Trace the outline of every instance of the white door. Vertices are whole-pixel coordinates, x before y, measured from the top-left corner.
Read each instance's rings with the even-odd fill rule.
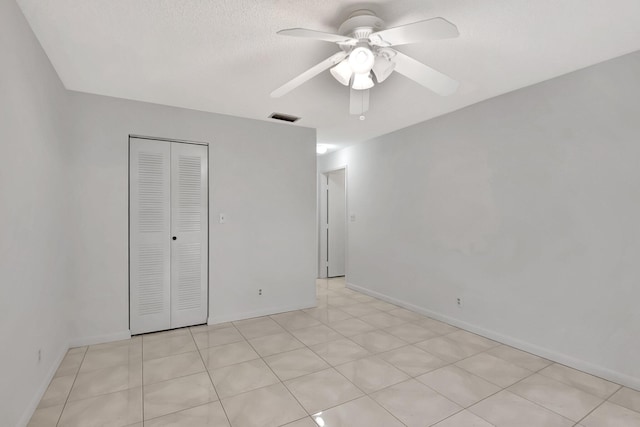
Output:
[[[171,249],[171,327],[174,328],[203,323],[207,321],[207,279],[208,237],[207,146],[193,144],[171,143],[172,178],[171,183],[171,228],[172,232]]]
[[[207,316],[208,198],[207,193],[207,146],[134,138],[130,139],[130,327],[132,334],[163,330],[206,322]]]
[[[346,209],[345,176],[345,170],[343,169],[328,174],[328,193],[327,197],[328,201],[328,222],[328,277],[336,277],[345,275],[345,259]]]

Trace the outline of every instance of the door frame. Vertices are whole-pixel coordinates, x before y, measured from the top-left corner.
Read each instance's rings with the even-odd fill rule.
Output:
[[[349,201],[348,166],[345,164],[324,170],[318,171],[317,182],[317,193],[318,197],[317,204],[317,235],[318,239],[317,252],[317,272],[318,278],[328,278],[326,266],[324,263],[322,251],[321,251],[323,239],[326,241],[326,233],[323,233],[323,225],[321,221],[323,204],[322,202],[324,197],[326,208],[326,193],[323,192],[323,180],[329,174],[340,170],[344,170],[345,182],[345,267],[345,281],[349,273],[349,223],[348,219],[350,214],[349,205]]]
[[[210,280],[210,259],[211,255],[210,234],[211,216],[210,203],[211,181],[211,173],[210,142],[186,140],[158,137],[133,134],[129,134],[127,141],[127,262],[127,293],[128,315],[128,323],[129,333],[131,333],[131,240],[131,139],[143,139],[164,142],[171,142],[206,146],[207,152],[207,234],[207,274],[206,281],[207,283],[206,292],[207,318],[206,325],[211,317],[210,308],[210,289],[211,285]]]

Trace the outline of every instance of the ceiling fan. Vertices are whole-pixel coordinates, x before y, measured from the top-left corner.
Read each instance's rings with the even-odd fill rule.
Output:
[[[373,76],[378,83],[382,83],[394,71],[411,79],[442,96],[450,95],[457,90],[458,82],[444,74],[392,48],[396,46],[430,40],[456,38],[459,34],[456,26],[443,18],[438,17],[392,28],[385,29],[384,22],[370,10],[362,9],[352,13],[335,34],[300,28],[280,30],[277,34],[333,42],[340,47],[341,51],[310,68],[272,92],[271,97],[280,97],[328,69],[336,80],[346,86],[350,86],[350,114],[361,115],[369,109],[369,89],[375,85]]]

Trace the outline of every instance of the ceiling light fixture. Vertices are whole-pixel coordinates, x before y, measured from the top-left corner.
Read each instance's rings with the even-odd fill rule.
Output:
[[[375,60],[373,52],[369,48],[363,47],[357,47],[349,54],[348,61],[350,66],[354,73],[358,74],[362,74],[367,73],[372,69]]]
[[[345,86],[349,86],[350,80],[353,75],[353,71],[348,61],[349,60],[344,60],[334,67],[330,69],[332,76],[339,82]]]
[[[352,85],[352,88],[356,90],[363,90],[372,88],[374,85],[373,79],[371,77],[369,72],[362,74],[355,74]]]
[[[327,146],[318,144],[316,148],[316,153],[321,155],[327,153],[328,149],[328,147]]]

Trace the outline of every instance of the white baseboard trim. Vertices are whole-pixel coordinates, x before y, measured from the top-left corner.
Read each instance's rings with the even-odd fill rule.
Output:
[[[640,379],[614,370],[579,359],[575,357],[546,348],[491,330],[480,327],[466,322],[380,293],[351,283],[346,283],[348,288],[399,306],[415,312],[452,325],[496,341],[576,369],[640,391]]]
[[[76,338],[71,340],[69,344],[70,348],[104,343],[122,340],[131,338],[131,334],[129,330],[108,334],[95,336]]]
[[[69,345],[64,345],[55,360],[46,376],[38,388],[34,396],[18,422],[18,427],[26,427],[38,406],[42,398],[67,352],[69,348]]]
[[[290,306],[281,306],[271,307],[253,311],[247,312],[229,314],[217,316],[214,315],[209,317],[208,321],[208,325],[213,325],[233,321],[243,320],[252,318],[293,311],[316,307],[316,303],[315,299],[312,303]]]

